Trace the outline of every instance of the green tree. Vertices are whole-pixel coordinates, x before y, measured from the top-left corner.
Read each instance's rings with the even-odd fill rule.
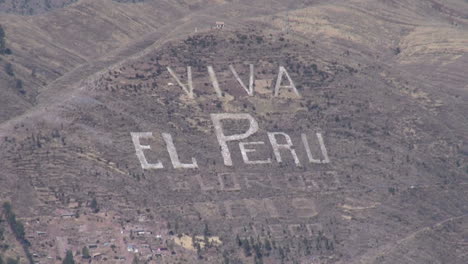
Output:
[[[65,258],[62,263],[63,264],[75,264],[72,251],[71,250],[67,250]]]
[[[267,239],[265,239],[264,246],[266,251],[268,251],[268,252],[272,250],[271,242]]]
[[[242,243],[244,251],[245,256],[249,257],[249,255],[250,257],[252,253],[251,252],[251,247],[249,242],[246,238]]]
[[[8,48],[6,48],[6,44],[5,37],[6,35],[4,30],[2,26],[0,24],[0,54],[12,54],[11,50]]]
[[[262,258],[258,258],[256,255],[254,258],[254,263],[257,264],[263,264],[263,259]]]
[[[17,239],[24,243],[25,240],[25,233],[23,224],[20,221],[16,220],[16,216],[12,210],[12,205],[8,202],[4,202],[3,205],[4,212],[7,219],[7,221],[11,228]]]
[[[93,210],[94,214],[95,213],[99,212],[99,209],[98,204],[96,198],[92,198],[94,199],[92,200],[90,206]]]
[[[23,88],[23,84],[22,80],[18,79],[16,79],[15,82],[15,86],[18,90],[22,90]]]
[[[238,246],[241,247],[242,245],[242,241],[237,233],[236,237],[236,241]]]
[[[224,251],[223,254],[223,264],[230,264],[230,262],[229,255],[227,251]]]
[[[26,240],[25,239],[25,231],[24,226],[21,222],[16,220],[15,223],[14,232],[17,237],[22,241]]]
[[[9,257],[8,259],[7,257],[7,261],[6,264],[18,264],[19,262],[19,260],[18,259],[14,259]]]
[[[209,230],[208,225],[206,222],[204,226],[204,231],[203,232],[204,236],[210,236],[211,235]]]
[[[0,54],[2,54],[4,52],[5,48],[5,32],[2,26],[0,24]]]
[[[82,249],[82,257],[87,259],[90,258],[89,250],[88,247],[84,246]]]
[[[8,63],[6,64],[4,69],[7,74],[11,76],[14,76],[14,72],[13,65],[10,63]]]
[[[8,214],[12,211],[10,202],[4,202],[2,206],[5,212],[5,214]]]

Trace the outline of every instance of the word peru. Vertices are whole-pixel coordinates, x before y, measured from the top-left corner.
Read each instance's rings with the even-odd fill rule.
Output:
[[[272,153],[271,158],[267,156],[253,158],[255,152],[262,146],[268,144],[263,141],[248,141],[249,138],[258,132],[259,128],[258,122],[249,114],[245,113],[217,113],[210,115],[213,124],[214,130],[220,149],[222,159],[225,166],[233,166],[233,162],[231,154],[236,149],[228,147],[228,143],[238,143],[238,147],[244,164],[257,164],[282,163],[286,155],[293,159],[296,166],[301,166],[301,162],[299,158],[290,136],[283,132],[266,132]],[[165,167],[162,162],[158,160],[156,162],[150,163],[147,159],[144,151],[150,151],[152,146],[142,144],[140,139],[149,139],[153,138],[153,132],[132,132],[131,135],[137,156],[143,169],[161,169]],[[182,162],[179,157],[179,153],[184,153],[184,150],[178,151],[170,134],[166,133],[160,133],[163,139],[173,167],[176,169],[198,169],[197,159],[193,156],[190,162]],[[302,133],[300,139],[304,148],[307,159],[309,163],[324,164],[330,162],[322,134],[316,133],[317,140],[321,154],[320,158],[313,156],[308,137],[305,133]],[[223,122],[232,121],[247,122],[249,127],[241,133],[232,134],[223,126]]]

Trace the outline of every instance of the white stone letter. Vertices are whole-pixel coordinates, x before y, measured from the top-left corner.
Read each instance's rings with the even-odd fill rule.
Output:
[[[187,68],[188,88],[187,88],[185,84],[182,83],[173,70],[169,67],[167,67],[167,69],[171,75],[182,88],[186,93],[189,97],[189,98],[193,99],[194,97],[193,89],[192,76],[191,67],[189,66]]]
[[[213,85],[213,87],[217,94],[217,96],[221,98],[222,97],[222,93],[220,88],[219,85],[216,75],[212,66],[208,66],[207,68],[208,68],[209,75]]]
[[[166,144],[167,148],[172,164],[175,169],[180,168],[184,168],[188,169],[193,168],[198,168],[197,162],[195,158],[192,157],[192,163],[181,163],[171,135],[167,133],[162,133],[162,136]]]
[[[222,154],[224,161],[225,166],[232,166],[232,161],[230,152],[227,143],[228,141],[241,140],[246,138],[250,136],[255,133],[258,129],[258,124],[256,120],[249,114],[241,113],[237,114],[231,113],[223,113],[219,114],[210,114],[212,120],[217,138],[221,148]],[[250,125],[248,130],[242,134],[234,134],[227,137],[224,133],[223,128],[221,120],[225,119],[238,120],[248,120]]]
[[[300,95],[295,86],[293,82],[285,68],[282,66],[280,66],[275,88],[275,92],[274,96],[277,97],[279,94],[279,89],[282,88],[288,89],[292,89],[297,96],[300,97]],[[290,84],[290,85],[285,86],[281,86],[282,81],[283,79],[283,75],[286,75],[287,78]]]
[[[254,80],[254,65],[252,64],[250,64],[250,74],[249,83],[249,87],[247,88],[244,83],[240,78],[234,67],[232,65],[228,65],[236,79],[245,91],[247,92],[249,96],[253,96],[254,94],[254,86],[253,88]]]
[[[243,161],[247,164],[262,164],[271,163],[271,159],[269,158],[266,160],[257,160],[253,161],[249,160],[247,153],[250,152],[255,152],[256,150],[252,148],[246,148],[246,146],[251,145],[262,145],[265,143],[260,141],[261,142],[240,142],[239,145],[243,159]]]
[[[324,158],[323,160],[315,159],[313,157],[310,148],[307,138],[307,136],[303,133],[301,136],[308,158],[311,163],[317,163],[319,164],[324,163],[322,164],[329,163],[330,161],[324,143],[321,133],[316,133],[318,139],[322,154]]]
[[[296,209],[296,216],[299,217],[304,218],[308,218],[316,216],[318,214],[315,203],[311,200],[307,198],[293,198],[291,202],[293,208]]]
[[[143,170],[144,169],[159,169],[163,168],[163,164],[159,161],[157,163],[153,164],[149,164],[144,154],[143,150],[152,148],[148,145],[141,145],[140,140],[140,138],[151,138],[153,137],[152,132],[142,132],[138,133],[134,132],[131,132],[131,135],[133,143],[135,147],[136,154],[141,164]]]
[[[282,161],[281,155],[279,150],[281,149],[285,149],[290,151],[294,159],[296,165],[300,167],[300,162],[294,149],[293,150],[293,146],[291,138],[286,133],[280,132],[268,132],[268,136],[271,144],[274,151],[275,156],[278,163],[281,163]],[[286,140],[286,144],[278,144],[278,143],[275,136],[279,135],[283,136]]]

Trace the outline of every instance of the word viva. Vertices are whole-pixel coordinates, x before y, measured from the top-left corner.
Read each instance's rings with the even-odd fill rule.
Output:
[[[286,69],[280,65],[274,91],[274,96],[277,97],[281,89],[285,89],[290,90],[295,93],[297,97],[301,97],[294,83]],[[190,65],[187,68],[187,84],[184,84],[173,70],[169,67],[166,68],[170,74],[175,80],[177,83],[183,90],[189,98],[194,99],[194,88],[192,78],[192,71]],[[254,73],[254,64],[249,64],[250,71],[248,87],[246,85],[241,79],[239,75],[233,66],[229,64],[229,67],[234,77],[249,96],[254,96],[254,84],[255,80]],[[216,93],[219,98],[223,97],[223,93],[221,89],[215,72],[212,66],[208,66],[207,68],[211,82]],[[285,76],[288,81],[290,85],[281,85]]]
[[[210,115],[214,126],[214,129],[220,149],[223,161],[225,166],[233,166],[233,161],[231,155],[231,150],[227,144],[231,142],[237,142],[244,164],[266,164],[273,163],[272,158],[262,158],[253,159],[252,155],[258,150],[255,148],[266,143],[262,141],[245,141],[251,136],[255,134],[259,128],[258,122],[249,114],[245,113],[219,113]],[[267,132],[268,139],[276,161],[278,163],[282,163],[284,154],[291,155],[296,166],[302,166],[290,136],[283,132]],[[140,139],[151,139],[153,136],[152,132],[132,132],[131,135],[137,156],[143,169],[161,169],[165,167],[158,159],[156,163],[149,163],[144,153],[145,150],[150,150],[151,146],[142,144]],[[172,165],[176,169],[198,169],[198,164],[196,158],[192,157],[190,163],[185,163],[180,160],[179,155],[171,135],[167,133],[161,133],[163,139],[165,143]],[[307,158],[310,163],[323,164],[330,162],[321,132],[316,134],[322,157],[321,159],[314,157],[311,150],[307,135],[302,132],[301,140],[305,150]],[[229,121],[248,121],[249,125],[245,132],[236,134],[228,134],[223,125],[222,121]]]

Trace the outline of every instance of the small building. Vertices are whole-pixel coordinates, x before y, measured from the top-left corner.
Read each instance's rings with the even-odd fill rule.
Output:
[[[150,231],[141,230],[137,230],[133,232],[136,233],[137,236],[141,236],[150,235],[153,233]]]
[[[78,202],[71,202],[68,204],[68,208],[72,209],[76,209],[80,207],[80,203]]]
[[[103,257],[103,253],[96,253],[94,254],[93,254],[92,258],[97,260],[102,258]]]
[[[222,21],[216,21],[215,27],[217,28],[215,29],[223,29],[225,27],[225,23]]]
[[[133,245],[128,245],[127,247],[127,251],[130,252],[138,253],[140,251]]]
[[[62,214],[61,217],[61,218],[66,219],[72,218],[75,217],[75,213],[64,213],[66,214]]]

